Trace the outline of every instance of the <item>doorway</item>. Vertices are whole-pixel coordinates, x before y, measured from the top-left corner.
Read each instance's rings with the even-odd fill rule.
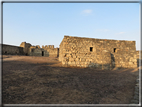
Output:
[[[42,56],[44,56],[44,51],[42,51]]]

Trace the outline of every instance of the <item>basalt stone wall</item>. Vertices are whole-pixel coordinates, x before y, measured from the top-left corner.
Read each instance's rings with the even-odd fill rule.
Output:
[[[63,65],[72,66],[86,67],[90,66],[94,66],[98,68],[109,69],[116,67],[122,67],[127,68],[136,67],[137,63],[135,53],[136,53],[135,42],[135,41],[114,40],[98,39],[88,38],[72,37],[68,36],[64,36],[64,37],[60,45],[59,60],[63,62],[62,63]],[[125,64],[126,63],[128,64]]]
[[[142,51],[136,51],[137,63],[138,68],[140,65],[141,63],[142,65]]]
[[[54,45],[47,45],[49,46],[46,45],[41,47],[43,48],[41,49],[44,49],[46,53],[47,53],[49,57],[58,57],[59,55],[59,48],[54,48]]]
[[[5,55],[24,55],[24,52],[22,47],[15,46],[11,45],[2,44],[2,54]]]
[[[32,56],[50,56],[47,54],[49,53],[44,50],[45,49],[34,48],[30,48],[29,51],[29,55]]]
[[[48,52],[49,57],[58,57],[59,55],[59,48],[45,48],[47,49],[43,49],[47,52]]]

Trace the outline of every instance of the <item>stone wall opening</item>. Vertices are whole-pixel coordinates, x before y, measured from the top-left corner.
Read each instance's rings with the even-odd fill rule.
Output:
[[[116,52],[116,48],[114,48],[114,52]]]
[[[93,50],[93,47],[90,47],[90,52],[94,51]]]
[[[42,56],[44,56],[44,51],[42,51]]]

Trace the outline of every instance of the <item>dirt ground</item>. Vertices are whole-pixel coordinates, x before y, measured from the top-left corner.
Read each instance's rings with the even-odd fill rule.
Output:
[[[90,68],[65,67],[62,67],[62,63],[58,61],[58,58],[25,56],[3,55],[2,70],[2,99],[3,104],[129,104],[133,98],[136,80],[136,76],[138,75],[138,71],[133,69],[113,70],[98,70]]]

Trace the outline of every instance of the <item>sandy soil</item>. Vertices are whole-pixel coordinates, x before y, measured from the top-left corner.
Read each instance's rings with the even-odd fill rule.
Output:
[[[98,70],[90,68],[65,67],[62,67],[62,63],[58,61],[58,58],[44,57],[19,56],[5,55],[3,56],[2,73],[2,79],[3,77],[2,86],[2,92],[3,104],[129,104],[132,99],[133,99],[135,83],[136,83],[136,77],[138,74],[138,69],[109,70]]]

